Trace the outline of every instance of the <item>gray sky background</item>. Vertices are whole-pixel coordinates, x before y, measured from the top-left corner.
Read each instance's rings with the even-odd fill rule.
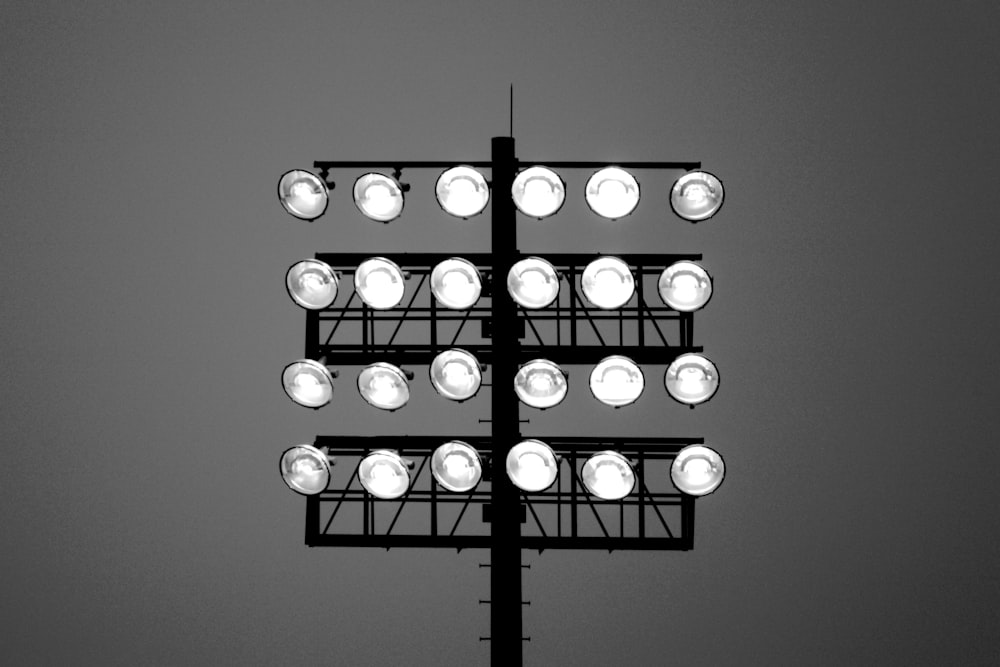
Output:
[[[533,424],[539,434],[701,435],[724,455],[729,475],[718,493],[698,501],[694,552],[525,552],[525,665],[702,665],[997,664],[1000,588],[996,479],[998,412],[994,258],[997,247],[997,13],[988,2],[511,2],[501,3],[6,3],[0,28],[3,348],[0,587],[5,664],[397,664],[463,666],[487,664],[489,631],[487,551],[312,549],[303,546],[304,500],[284,487],[274,465],[282,449],[320,434],[437,434],[444,423],[463,433],[490,405],[413,407],[388,415],[364,407],[348,389],[315,414],[292,405],[280,388],[277,374],[302,351],[304,315],[284,294],[284,269],[317,251],[488,251],[489,229],[436,216],[411,215],[385,227],[346,215],[300,225],[282,212],[273,193],[280,173],[321,159],[488,160],[491,137],[508,133],[508,85],[515,84],[514,134],[523,160],[699,160],[726,182],[727,204],[710,222],[694,226],[651,208],[615,227],[570,214],[518,232],[521,250],[702,252],[718,291],[696,322],[696,339],[722,370],[723,386],[714,401],[692,412],[664,398],[610,414],[592,409],[583,391]]]

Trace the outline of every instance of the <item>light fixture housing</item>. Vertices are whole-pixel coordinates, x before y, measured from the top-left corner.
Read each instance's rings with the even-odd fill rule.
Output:
[[[375,257],[363,261],[355,271],[354,278],[355,290],[365,304],[374,309],[385,310],[393,308],[399,304],[402,299],[405,289],[405,281],[403,273],[398,265],[385,257]]]
[[[527,405],[541,409],[546,409],[561,403],[567,394],[568,386],[565,372],[557,365],[550,361],[542,359],[536,359],[523,364],[519,369],[514,379],[514,389],[519,399]]]
[[[478,215],[485,209],[490,197],[489,187],[484,176],[477,170],[469,166],[461,165],[445,170],[437,180],[435,188],[437,199],[442,209],[453,216],[465,219]]]
[[[308,259],[296,263],[287,270],[285,282],[287,291],[295,303],[301,307],[312,310],[320,310],[329,306],[336,298],[338,291],[338,278],[332,268],[324,262],[313,259]]]
[[[711,297],[712,293],[712,278],[705,269],[696,263],[688,261],[679,261],[664,269],[658,280],[658,292],[663,302],[675,310],[682,312],[690,312],[698,310],[705,306]]]
[[[585,191],[586,202],[593,212],[602,217],[612,220],[617,220],[630,214],[637,206],[640,196],[639,185],[635,178],[628,172],[618,167],[606,167],[595,172],[588,180]]]
[[[359,480],[368,493],[380,499],[389,500],[399,498],[407,492],[410,482],[409,471],[407,462],[395,452],[390,450],[377,450],[366,456],[359,464],[358,473]]]
[[[282,371],[282,381],[284,390],[291,400],[302,406],[317,409],[329,403],[332,398],[334,373],[324,365],[311,359],[301,359],[287,365]]]
[[[635,283],[634,278],[627,264],[619,258],[610,256],[602,256],[588,264],[581,277],[581,284],[585,297],[593,304],[599,308],[606,310],[616,309],[623,306],[631,299],[635,289]]]
[[[299,219],[310,221],[320,217],[326,211],[329,197],[327,185],[322,179],[308,171],[300,170],[290,170],[281,176],[278,183],[278,195],[280,203],[286,212]]]
[[[718,389],[720,380],[718,370],[714,363],[702,355],[690,353],[682,355],[675,359],[667,368],[664,379],[665,386],[671,397],[682,403],[693,406],[707,401],[712,398]]]
[[[533,166],[520,171],[516,176],[512,185],[512,197],[517,209],[526,215],[540,220],[555,214],[562,206],[565,200],[565,183],[555,171],[543,166]]]
[[[447,308],[455,310],[463,310],[472,307],[480,297],[482,289],[482,281],[479,271],[470,261],[457,257],[452,257],[437,264],[431,272],[431,290],[438,302]]]
[[[594,454],[584,463],[581,474],[584,485],[591,494],[602,500],[619,500],[629,495],[635,486],[635,474],[630,462],[618,452],[608,450]]]
[[[605,358],[595,366],[591,373],[589,382],[592,395],[598,400],[604,404],[618,408],[635,402],[641,394],[644,388],[644,376],[639,366],[627,357],[620,355],[612,355]]]
[[[672,483],[681,492],[694,496],[701,496],[709,494],[715,491],[723,481],[725,472],[724,460],[714,449],[701,445],[691,445],[684,448],[678,453],[671,466],[670,474]]]
[[[514,264],[508,273],[507,282],[508,291],[513,299],[524,308],[533,309],[540,309],[546,307],[557,299],[559,291],[559,277],[554,268],[549,262],[539,257],[532,256],[521,260]]]
[[[409,387],[405,373],[397,366],[383,362],[376,362],[365,367],[359,374],[357,382],[359,392],[366,402],[374,407],[389,411],[394,411],[404,406],[409,399]]]
[[[509,451],[506,460],[506,471],[509,478],[517,487],[526,492],[540,492],[550,487],[558,476],[558,462],[552,449],[542,441],[535,439],[527,439],[518,444]]]
[[[692,222],[696,222],[710,218],[718,212],[724,201],[724,189],[721,181],[713,174],[703,171],[693,171],[685,174],[678,179],[672,187],[670,199],[671,208],[681,218]]]
[[[436,355],[429,368],[430,380],[436,391],[442,396],[450,400],[460,402],[472,398],[478,391],[482,382],[482,375],[478,361],[470,352],[457,348],[453,348]]]
[[[283,480],[289,488],[298,493],[305,495],[314,495],[320,493],[326,489],[330,479],[332,460],[327,454],[313,446],[306,444],[292,446],[284,452],[279,460],[279,469]]]
[[[431,469],[433,475],[440,485],[449,491],[456,492],[467,492],[473,490],[478,484],[482,476],[482,463],[478,452],[465,442],[456,440],[448,442],[436,448],[431,459]]]
[[[353,190],[354,202],[358,209],[367,217],[373,220],[386,223],[398,217],[402,212],[404,205],[404,198],[403,189],[395,178],[379,173],[367,173],[358,178],[355,182]]]

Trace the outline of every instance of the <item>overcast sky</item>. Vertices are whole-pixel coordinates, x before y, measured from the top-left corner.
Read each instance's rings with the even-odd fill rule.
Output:
[[[3,348],[0,586],[4,664],[283,664],[472,666],[488,664],[489,584],[487,551],[307,548],[303,543],[305,500],[286,489],[275,469],[281,450],[320,434],[438,434],[444,427],[462,434],[489,412],[488,401],[452,407],[430,399],[390,415],[367,408],[346,384],[332,405],[313,413],[288,402],[278,382],[281,367],[302,354],[305,318],[284,293],[283,275],[290,263],[317,252],[488,251],[488,227],[413,213],[387,226],[344,215],[298,224],[279,207],[274,189],[281,172],[320,160],[489,160],[490,137],[509,134],[508,86],[515,84],[513,132],[521,160],[699,160],[726,183],[726,206],[713,220],[694,226],[651,208],[617,226],[570,214],[517,231],[522,251],[699,252],[716,279],[716,295],[696,320],[695,340],[719,366],[723,384],[714,400],[694,411],[652,395],[629,411],[597,411],[580,388],[561,409],[529,415],[538,434],[702,436],[725,456],[728,477],[717,493],[697,501],[695,549],[689,552],[525,552],[524,665],[836,665],[1000,663],[1000,551],[996,510],[997,289],[997,13],[990,2],[508,2],[502,3],[6,3],[0,30]]]

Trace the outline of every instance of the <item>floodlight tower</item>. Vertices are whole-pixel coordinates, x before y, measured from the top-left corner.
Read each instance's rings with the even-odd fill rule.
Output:
[[[325,213],[333,183],[330,170],[362,170],[351,191],[359,213],[385,224],[402,216],[408,185],[400,180],[403,169],[442,169],[434,193],[444,213],[469,219],[491,207],[491,253],[460,256],[428,253],[399,253],[389,257],[352,253],[322,253],[294,264],[285,275],[289,296],[306,311],[306,357],[286,365],[281,378],[287,396],[301,406],[318,410],[332,401],[339,370],[331,365],[364,365],[357,377],[357,391],[370,407],[390,411],[404,408],[413,390],[411,365],[427,365],[430,386],[443,399],[462,402],[475,398],[487,369],[491,376],[491,413],[491,436],[317,436],[313,443],[292,446],[280,456],[281,476],[291,489],[307,497],[306,543],[311,546],[490,548],[491,557],[491,662],[503,666],[522,664],[521,549],[693,549],[694,498],[714,492],[725,476],[719,453],[692,437],[522,437],[519,405],[541,410],[555,408],[567,396],[568,376],[560,364],[589,364],[589,391],[600,404],[616,410],[635,403],[648,389],[641,364],[666,363],[663,391],[679,404],[692,408],[711,399],[719,387],[719,370],[693,343],[693,316],[712,296],[712,278],[693,254],[631,254],[619,256],[570,254],[529,255],[519,249],[515,232],[519,214],[537,220],[556,214],[565,202],[567,185],[556,170],[594,170],[581,191],[591,212],[610,221],[626,217],[639,205],[640,188],[630,169],[686,171],[671,187],[671,208],[682,219],[695,223],[715,215],[722,203],[722,183],[695,163],[667,162],[619,163],[560,162],[520,165],[512,137],[494,137],[489,162],[314,162],[320,173],[292,169],[279,180],[279,200],[290,215],[312,222]],[[393,532],[406,506],[428,509],[429,529],[407,533]],[[393,342],[406,322],[428,323],[431,342]],[[479,504],[488,534],[467,530],[466,508]],[[335,343],[338,327],[361,324],[361,342]],[[343,527],[348,506],[359,508],[360,530],[329,530],[335,522]],[[468,322],[478,323],[489,345],[459,339]],[[597,506],[618,508],[618,531],[607,528]],[[588,535],[579,512],[590,509],[601,532]],[[603,340],[599,325],[618,324],[618,345]],[[450,529],[440,524],[445,507],[462,506]],[[680,534],[674,533],[662,513],[680,509]],[[350,474],[342,488],[332,488],[335,463]],[[586,324],[596,332],[600,344],[585,344],[580,336]],[[669,343],[659,324],[675,322],[678,336]],[[444,341],[442,324],[459,323],[451,342]],[[379,340],[378,325],[395,325],[389,340]],[[555,325],[555,343],[539,334],[546,323]],[[375,518],[396,512],[382,531]],[[427,307],[413,305],[426,285]],[[490,299],[490,307],[477,306],[481,296]],[[652,306],[651,291],[664,305]],[[658,490],[668,481],[673,491]],[[490,169],[489,182],[479,170]]]

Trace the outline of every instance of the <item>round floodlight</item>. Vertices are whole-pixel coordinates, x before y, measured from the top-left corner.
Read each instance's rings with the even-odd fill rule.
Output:
[[[433,475],[440,485],[449,491],[458,492],[470,491],[476,487],[482,477],[482,463],[476,450],[465,442],[459,441],[450,441],[438,447],[432,455],[431,466]]]
[[[304,359],[293,362],[285,367],[282,374],[283,387],[287,395],[295,402],[303,406],[313,408],[319,408],[330,402],[333,392],[333,375],[327,367],[314,360]]]
[[[593,370],[590,377],[590,388],[593,396],[606,405],[618,407],[630,404],[636,401],[644,389],[644,377],[640,368],[629,358],[618,355],[612,355],[602,360]]]
[[[552,485],[558,475],[558,463],[552,449],[544,443],[535,439],[529,439],[521,442],[510,450],[506,459],[506,470],[509,478],[518,488],[528,492],[537,492],[545,490]]]
[[[292,299],[300,306],[307,309],[323,309],[330,305],[336,298],[338,287],[338,281],[336,275],[331,267],[325,263],[318,260],[308,259],[297,263],[290,267],[286,274],[286,288]]]
[[[404,276],[399,266],[390,260],[382,257],[376,257],[364,261],[356,270],[354,276],[355,290],[366,304],[375,309],[390,309],[398,305],[402,298],[404,291]]]
[[[553,215],[561,208],[565,199],[565,182],[553,171],[545,167],[535,166],[523,170],[516,175],[512,187],[512,198],[517,208],[526,215],[539,219]]]
[[[635,475],[631,465],[625,457],[615,451],[603,451],[593,455],[584,464],[581,475],[585,486],[591,494],[603,500],[620,500],[631,493],[635,484]]]
[[[710,173],[702,171],[688,172],[678,179],[673,186],[670,199],[671,207],[678,216],[686,220],[695,222],[707,219],[714,215],[723,204],[724,196],[724,190],[721,182],[717,177]]]
[[[438,354],[434,359],[430,367],[430,378],[432,384],[439,394],[448,399],[456,401],[464,401],[474,396],[478,391],[481,385],[482,377],[478,362],[472,354],[458,348],[454,348]]]
[[[328,200],[328,190],[326,184],[317,176],[309,172],[301,170],[291,170],[282,175],[279,181],[278,188],[279,200],[286,212],[298,218],[305,220],[312,220],[321,216],[326,211]]]
[[[529,406],[542,409],[550,408],[560,403],[565,397],[567,393],[567,385],[566,376],[559,366],[549,361],[540,359],[531,361],[521,366],[514,379],[514,389],[520,400]]]
[[[456,217],[469,218],[482,212],[488,203],[490,194],[488,184],[480,172],[468,166],[458,166],[447,170],[441,174],[436,183],[436,193],[439,204],[448,213]]]
[[[544,259],[537,257],[528,257],[518,262],[510,269],[507,279],[508,290],[513,299],[523,307],[531,309],[539,309],[548,306],[557,298],[559,290],[559,278],[553,266]]]
[[[441,304],[450,309],[460,310],[469,308],[476,303],[481,293],[482,287],[480,274],[474,265],[465,259],[454,257],[443,261],[436,265],[431,274],[431,288],[434,295]]]
[[[671,479],[675,487],[682,492],[694,496],[702,496],[713,492],[723,481],[725,469],[722,457],[713,449],[700,445],[691,445],[682,449],[678,454],[671,467]]]
[[[665,269],[661,274],[658,281],[658,291],[663,302],[678,311],[687,312],[698,310],[706,304],[712,295],[712,280],[708,273],[698,264],[686,261],[681,261],[673,264]]]
[[[634,279],[628,266],[624,261],[616,257],[605,256],[597,259],[588,264],[583,273],[581,279],[582,289],[587,299],[596,306],[602,309],[616,309],[626,304],[631,298],[635,289]]]
[[[320,493],[326,489],[330,479],[330,462],[326,454],[311,445],[297,445],[286,450],[282,455],[279,462],[279,467],[283,480],[292,490],[305,495],[312,495]]]
[[[392,364],[377,362],[366,367],[358,376],[358,389],[364,399],[371,405],[377,408],[391,411],[401,408],[409,400],[409,390],[407,380],[402,370]]]
[[[599,216],[613,220],[626,216],[634,210],[639,200],[639,186],[635,178],[626,171],[616,167],[608,167],[598,171],[591,176],[586,185],[585,196],[588,206]]]
[[[372,495],[378,498],[389,500],[398,498],[405,494],[409,486],[410,481],[408,467],[405,461],[395,452],[388,450],[378,450],[365,457],[359,465],[358,474],[361,484]]]
[[[713,362],[699,354],[685,354],[674,360],[667,369],[665,375],[665,385],[668,392],[673,398],[684,404],[693,405],[705,402],[713,396],[719,387],[719,373]]]
[[[403,192],[398,182],[392,177],[378,173],[369,173],[357,178],[353,190],[354,201],[358,209],[368,218],[382,222],[388,222],[399,216],[403,208],[404,202]]]

